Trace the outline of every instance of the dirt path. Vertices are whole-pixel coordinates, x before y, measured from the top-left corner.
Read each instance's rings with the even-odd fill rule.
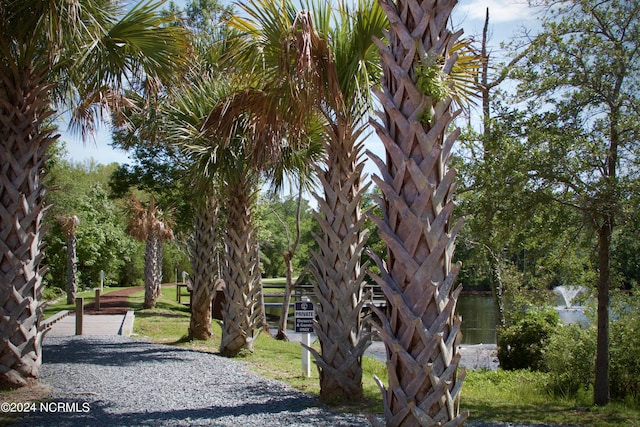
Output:
[[[95,311],[95,302],[87,303],[83,311],[87,314],[98,314],[109,315],[126,314],[128,311],[134,309],[128,304],[128,299],[131,294],[138,292],[144,289],[144,287],[131,287],[101,295],[100,302],[100,311]]]

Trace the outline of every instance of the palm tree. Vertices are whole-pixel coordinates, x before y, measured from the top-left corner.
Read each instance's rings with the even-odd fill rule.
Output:
[[[256,229],[252,218],[261,172],[250,159],[250,134],[246,129],[246,115],[232,108],[244,104],[240,101],[231,101],[232,107],[227,103],[236,96],[238,87],[230,83],[223,75],[208,70],[201,73],[192,73],[189,78],[189,85],[179,87],[161,106],[164,124],[161,133],[168,143],[181,147],[190,158],[192,166],[188,178],[191,182],[196,194],[206,194],[217,205],[218,218],[224,218],[224,224],[219,224],[223,249],[220,259],[223,279],[225,283],[225,304],[223,308],[223,329],[220,353],[227,356],[234,356],[244,350],[253,351],[253,343],[263,328],[264,310],[262,304],[261,276],[259,266],[259,251],[256,238]],[[207,302],[200,300],[200,296],[208,301],[213,290],[210,277],[196,278],[194,294],[197,299],[193,309],[200,307],[204,310]],[[230,125],[229,133],[222,137],[217,131],[220,127],[207,125],[207,121],[213,121],[222,111],[231,114],[222,120]],[[208,215],[206,227],[211,227],[216,218],[210,217],[214,212],[203,203],[197,205],[196,217]],[[195,249],[208,262],[216,257],[216,245]],[[192,311],[192,324],[200,324],[206,313]],[[208,242],[213,243],[214,238],[209,234]],[[203,240],[198,239],[193,242],[202,244]],[[212,234],[217,230],[209,229]],[[194,270],[197,275],[201,270]]]
[[[139,76],[148,77],[147,81],[166,81],[176,76],[177,66],[181,65],[188,50],[182,29],[166,25],[171,20],[162,18],[158,11],[161,2],[147,2],[133,8],[123,16],[121,7],[116,2],[79,0],[43,2],[39,0],[0,0],[0,121],[3,125],[0,131],[0,198],[2,209],[0,215],[0,287],[0,312],[5,321],[0,331],[0,388],[24,386],[29,378],[38,378],[41,355],[42,334],[38,329],[44,268],[41,264],[42,228],[44,186],[42,180],[47,148],[58,138],[51,123],[56,106],[71,110],[74,123],[85,133],[91,131],[94,118],[107,106],[122,100],[119,94],[123,86]]]
[[[193,233],[189,242],[189,254],[193,272],[192,277],[192,290],[190,302],[190,309],[191,313],[189,331],[189,340],[209,340],[213,334],[211,325],[212,313],[212,301],[215,295],[215,282],[221,278],[220,268],[219,229],[219,211],[216,198],[212,196],[205,196],[203,202],[198,202],[194,207],[194,226]]]
[[[144,269],[145,277],[145,291],[144,308],[154,308],[157,300],[161,293],[162,273],[162,263],[163,241],[173,239],[173,233],[168,218],[164,217],[163,213],[156,207],[153,199],[150,200],[149,207],[144,207],[140,201],[136,199],[132,199],[130,204],[131,214],[128,232],[135,238],[145,242],[145,265]]]
[[[464,372],[458,377],[460,331],[461,319],[454,314],[461,287],[453,288],[460,264],[452,265],[455,238],[462,221],[451,227],[455,170],[446,168],[459,130],[447,134],[449,126],[459,112],[453,113],[451,106],[456,86],[450,77],[458,56],[453,51],[461,46],[454,44],[462,31],[453,34],[445,28],[456,2],[447,0],[433,2],[405,0],[394,2],[381,0],[381,4],[392,24],[388,37],[388,44],[378,41],[384,74],[382,89],[375,92],[384,110],[380,115],[382,123],[372,121],[385,147],[386,163],[370,153],[380,169],[381,177],[373,177],[385,196],[380,202],[383,217],[374,219],[388,248],[388,260],[376,260],[382,276],[374,276],[385,294],[388,305],[386,312],[375,309],[381,323],[374,326],[385,343],[389,378],[388,389],[378,382],[383,394],[386,422],[390,426],[404,426],[461,425],[469,414],[459,414],[459,402]]]
[[[69,216],[63,216],[59,218],[59,222],[67,239],[67,253],[68,257],[67,268],[67,304],[75,304],[77,289],[77,241],[76,230],[80,222],[78,217],[74,215]]]
[[[344,1],[332,6],[326,2],[311,2],[305,5],[307,11],[297,12],[291,2],[273,2],[269,0],[253,0],[239,6],[249,18],[234,17],[233,25],[250,36],[244,49],[246,62],[251,68],[261,63],[267,70],[265,75],[281,80],[283,75],[291,77],[291,89],[281,94],[289,96],[288,103],[307,114],[314,110],[320,113],[325,123],[324,127],[326,159],[316,170],[324,191],[322,196],[316,194],[320,211],[316,216],[322,232],[316,238],[320,249],[313,253],[312,271],[316,279],[315,294],[318,301],[318,320],[314,327],[321,344],[320,353],[311,348],[320,372],[321,399],[359,400],[362,396],[362,356],[369,342],[369,335],[362,332],[361,310],[364,303],[363,292],[366,267],[359,262],[367,234],[362,228],[364,216],[359,205],[368,185],[363,185],[363,144],[361,140],[371,102],[369,88],[378,79],[379,67],[372,36],[380,37],[387,22],[376,1],[361,0],[353,11]],[[246,58],[246,53],[258,52],[263,56]]]

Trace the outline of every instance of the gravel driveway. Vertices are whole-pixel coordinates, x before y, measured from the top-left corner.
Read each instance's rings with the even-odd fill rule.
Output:
[[[370,425],[364,416],[350,414],[334,413],[324,408],[317,399],[296,390],[281,382],[267,379],[254,374],[241,362],[207,353],[154,344],[119,336],[107,337],[46,337],[44,347],[44,361],[41,372],[42,381],[53,387],[51,412],[37,412],[22,421],[24,426],[247,426],[361,426]]]

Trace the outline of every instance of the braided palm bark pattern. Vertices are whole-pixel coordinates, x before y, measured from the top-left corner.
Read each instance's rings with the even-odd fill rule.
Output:
[[[253,181],[245,175],[236,182],[230,185],[226,210],[227,217],[224,238],[225,245],[223,274],[225,282],[225,303],[222,310],[223,320],[222,336],[220,350],[221,355],[234,357],[243,349],[253,351],[254,342],[263,327],[263,318],[261,276],[259,264],[259,248],[257,242],[257,231],[252,220],[252,210],[255,203],[256,192]]]
[[[343,131],[328,134],[326,165],[332,165],[325,170],[318,168],[318,173],[324,192],[324,198],[314,193],[320,212],[314,213],[321,230],[320,235],[313,235],[320,249],[312,252],[311,270],[315,278],[314,294],[318,302],[316,312],[318,321],[313,324],[322,348],[320,353],[310,349],[315,358],[319,371],[321,391],[319,396],[324,400],[358,401],[362,396],[362,374],[361,361],[363,353],[370,343],[370,334],[362,332],[361,312],[364,302],[363,289],[367,266],[361,264],[361,257],[368,233],[363,227],[365,217],[361,211],[361,201],[368,185],[362,185],[362,171],[364,164],[361,160],[363,149],[362,143],[354,143],[361,132]],[[347,127],[347,123],[342,123],[343,129]]]
[[[384,110],[378,114],[382,123],[371,120],[386,150],[386,162],[369,152],[381,174],[373,178],[384,194],[379,201],[383,217],[374,219],[388,248],[387,262],[376,259],[382,275],[373,276],[384,292],[388,303],[386,312],[374,309],[381,322],[373,326],[385,342],[389,380],[388,388],[378,382],[383,394],[387,426],[405,426],[462,425],[468,414],[459,414],[459,400],[464,372],[458,377],[460,329],[461,319],[453,314],[462,287],[453,288],[460,264],[452,265],[455,238],[462,221],[450,228],[455,170],[446,168],[459,130],[446,134],[456,114],[451,113],[451,97],[436,101],[416,88],[416,65],[427,55],[444,59],[443,72],[448,73],[456,60],[447,53],[459,34],[452,34],[445,27],[456,1],[447,0],[400,0],[396,3],[380,0],[389,20],[388,45],[378,41],[384,74],[381,90],[374,90]],[[426,110],[430,122],[423,125]]]
[[[212,315],[212,301],[214,294],[214,289],[219,267],[218,256],[219,252],[218,245],[218,210],[214,197],[209,197],[206,202],[196,208],[194,223],[194,231],[189,243],[189,251],[193,274],[192,282],[193,287],[190,304],[191,314],[189,330],[189,338],[197,340],[209,340],[213,335],[211,323]]]
[[[0,388],[12,388],[26,385],[28,379],[38,378],[41,359],[42,332],[38,328],[41,309],[39,305],[43,289],[42,279],[46,269],[40,266],[43,258],[42,239],[46,229],[42,224],[45,189],[40,179],[45,166],[47,148],[58,138],[51,133],[42,130],[52,113],[48,106],[47,97],[48,87],[42,84],[41,79],[28,70],[15,70],[10,74],[0,74],[0,154],[0,363]]]

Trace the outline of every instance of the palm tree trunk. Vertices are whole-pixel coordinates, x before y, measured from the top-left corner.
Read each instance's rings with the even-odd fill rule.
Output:
[[[450,110],[451,97],[436,101],[416,88],[416,67],[424,54],[444,59],[443,71],[450,70],[456,58],[448,57],[448,50],[460,34],[450,34],[445,25],[456,2],[451,0],[400,0],[396,3],[385,0],[380,0],[391,24],[387,45],[378,40],[384,73],[382,88],[375,91],[385,111],[381,115],[384,124],[373,123],[385,147],[387,162],[370,154],[379,167],[382,177],[373,177],[385,197],[380,202],[383,217],[374,219],[388,248],[388,258],[386,264],[372,254],[381,271],[381,276],[373,276],[384,292],[388,305],[386,313],[375,309],[382,323],[373,325],[385,343],[389,378],[388,389],[380,383],[387,426],[404,426],[461,425],[469,414],[459,414],[459,400],[463,374],[458,378],[457,370],[460,358],[457,348],[461,338],[460,327],[461,319],[453,314],[462,287],[453,288],[460,264],[452,265],[455,237],[461,225],[461,221],[450,230],[450,217],[454,207],[453,200],[455,169],[448,170],[447,165],[458,131],[444,137],[454,117]],[[423,125],[425,109],[428,113],[429,123]]]
[[[0,271],[0,384],[1,389],[13,388],[26,385],[29,379],[38,379],[41,362],[41,345],[43,334],[37,329],[41,313],[40,302],[43,290],[42,279],[46,269],[40,265],[43,258],[41,249],[44,230],[42,219],[45,209],[43,205],[45,190],[41,180],[44,169],[47,149],[58,137],[53,136],[47,120],[52,114],[47,100],[48,90],[39,77],[32,74],[28,68],[8,74],[0,73],[0,90],[2,101],[0,105]]]
[[[214,288],[218,270],[218,234],[217,223],[218,213],[216,203],[213,198],[209,198],[203,207],[197,210],[194,222],[194,232],[190,247],[190,257],[193,273],[193,289],[190,302],[191,316],[189,330],[189,340],[209,340],[213,334],[211,325],[212,313],[212,300],[214,296]]]
[[[144,308],[149,309],[154,308],[156,304],[157,294],[157,282],[156,278],[158,269],[157,265],[158,261],[159,242],[159,238],[153,231],[149,231],[146,239],[145,256],[145,266],[144,270],[145,274],[145,291]]]
[[[361,200],[367,186],[360,185],[364,163],[360,161],[363,144],[355,144],[358,134],[344,124],[338,124],[327,145],[327,171],[317,170],[324,189],[324,198],[315,194],[320,210],[315,216],[321,228],[321,235],[313,235],[319,246],[319,252],[312,252],[311,270],[315,278],[314,294],[317,300],[317,320],[313,326],[321,345],[321,352],[310,349],[315,358],[320,377],[320,398],[326,401],[358,401],[363,397],[361,360],[363,353],[370,343],[370,334],[363,332],[361,314],[362,307],[365,301],[363,297],[364,280],[367,265],[361,266],[360,261],[368,233],[361,229],[365,218],[361,211]]]
[[[235,357],[241,350],[253,351],[253,344],[263,326],[264,311],[262,307],[262,293],[259,260],[259,251],[256,238],[256,230],[252,221],[252,211],[255,200],[255,191],[253,183],[247,176],[243,176],[230,188],[228,201],[226,230],[224,237],[225,247],[223,273],[226,285],[224,289],[225,295],[225,303],[223,307],[223,323],[220,353],[225,356]]]
[[[67,266],[67,304],[75,304],[77,289],[77,238],[74,232],[68,237],[67,242],[68,265]]]
[[[157,258],[155,266],[156,269],[154,277],[154,300],[156,300],[162,296],[162,288],[163,274],[162,270],[163,262],[163,253],[164,241],[162,238],[158,238],[158,243]]]

